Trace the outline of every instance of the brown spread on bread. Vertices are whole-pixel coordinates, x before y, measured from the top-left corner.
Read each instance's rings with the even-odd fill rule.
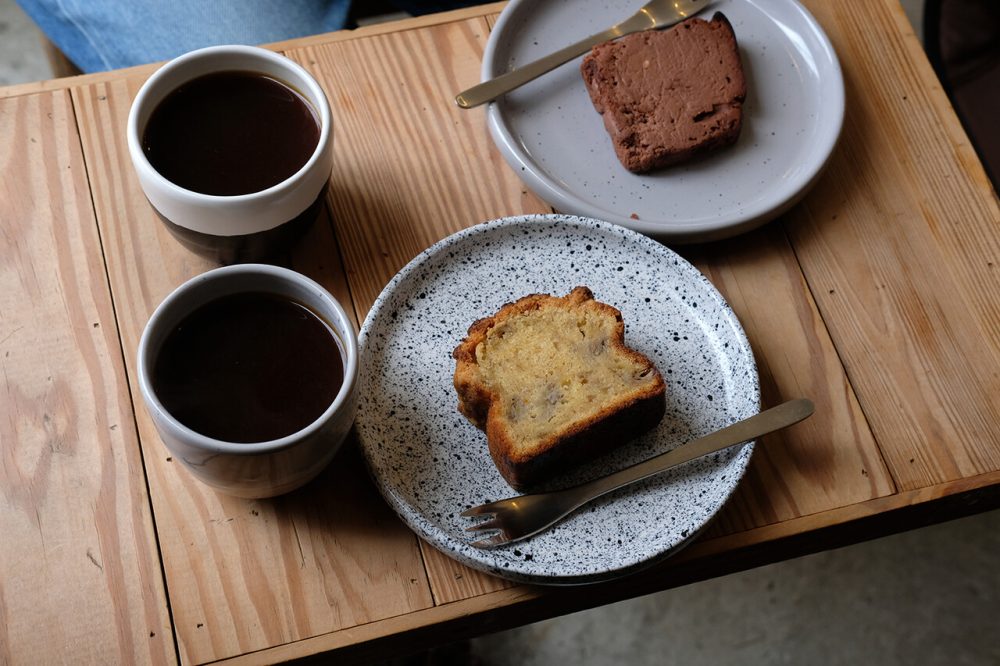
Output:
[[[735,142],[741,130],[746,86],[736,39],[729,21],[719,12],[709,21],[693,18],[664,31],[648,30],[595,46],[582,62],[581,71],[596,110],[601,114],[618,158],[626,169],[638,173],[682,162]]]

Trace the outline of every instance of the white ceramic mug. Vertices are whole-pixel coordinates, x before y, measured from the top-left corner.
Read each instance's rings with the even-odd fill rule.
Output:
[[[332,168],[332,122],[329,104],[322,88],[304,68],[282,55],[256,47],[229,45],[210,47],[190,52],[166,63],[143,84],[133,102],[127,123],[127,143],[131,159],[146,197],[170,230],[184,245],[197,252],[225,263],[259,260],[284,250],[317,218]],[[192,79],[223,71],[249,71],[263,74],[284,82],[299,92],[313,108],[320,123],[320,136],[317,146],[305,165],[289,178],[269,188],[248,194],[225,196],[203,194],[180,187],[157,172],[146,157],[142,147],[143,133],[152,113],[168,94]]]
[[[354,327],[341,305],[316,282],[292,270],[262,264],[243,264],[215,269],[194,277],[172,292],[156,309],[148,322],[140,340],[137,363],[140,391],[160,437],[175,459],[187,467],[194,476],[221,492],[242,497],[270,497],[288,492],[308,482],[324,469],[339,449],[353,424],[357,406],[358,349]],[[315,421],[299,431],[275,440],[252,443],[225,442],[203,435],[184,425],[167,410],[157,396],[152,379],[157,357],[167,337],[185,317],[201,306],[216,299],[239,293],[269,293],[288,298],[306,306],[327,323],[338,337],[343,354],[344,378],[336,398]]]

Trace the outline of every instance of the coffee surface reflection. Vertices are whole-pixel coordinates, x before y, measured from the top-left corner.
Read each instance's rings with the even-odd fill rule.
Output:
[[[185,317],[167,336],[156,358],[152,375],[153,388],[161,403],[178,421],[198,433],[223,441],[243,443],[271,441],[297,432],[317,420],[334,401],[344,381],[344,368],[339,341],[327,323],[310,309],[290,299],[266,293],[241,293],[212,300]]]
[[[142,135],[142,149],[153,168],[169,181],[186,189],[203,194],[226,196],[241,195],[261,191],[287,180],[306,164],[316,149],[320,136],[320,123],[313,108],[298,91],[283,82],[260,73],[245,71],[222,71],[194,78],[172,91],[155,107]]]

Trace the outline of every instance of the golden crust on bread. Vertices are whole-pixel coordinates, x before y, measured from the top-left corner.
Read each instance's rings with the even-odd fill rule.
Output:
[[[588,287],[577,287],[563,298],[535,293],[503,306],[497,313],[473,323],[465,339],[452,353],[457,362],[453,381],[459,397],[459,410],[475,425],[486,432],[490,453],[503,477],[515,488],[523,489],[606,452],[656,425],[665,409],[665,385],[659,372],[647,357],[625,345],[622,314],[612,306],[596,301]]]

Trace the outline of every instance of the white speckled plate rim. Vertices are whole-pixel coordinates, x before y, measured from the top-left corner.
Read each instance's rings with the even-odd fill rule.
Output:
[[[556,124],[574,127],[574,136],[597,136],[588,161],[579,154],[564,159],[550,138],[542,140],[515,131],[514,126],[542,128],[541,136],[555,136],[545,116],[554,112],[549,108],[529,111],[530,122],[513,123],[506,117],[513,100],[530,93],[516,91],[487,107],[487,126],[505,161],[533,192],[561,212],[603,219],[674,243],[710,241],[746,232],[786,212],[807,193],[818,179],[837,142],[843,125],[845,102],[843,76],[837,55],[821,26],[797,0],[716,0],[699,15],[708,18],[716,11],[743,17],[774,30],[781,44],[762,43],[777,52],[786,47],[793,60],[785,81],[779,83],[772,71],[770,81],[759,80],[755,91],[753,76],[762,77],[767,59],[747,50],[760,47],[736,26],[749,84],[744,131],[737,145],[697,162],[641,176],[628,173],[619,165],[603,127],[587,96],[577,64],[570,63],[524,87],[545,86],[555,79],[551,102],[543,95],[539,104],[561,108],[573,116]],[[487,41],[481,71],[483,81],[508,71],[499,53],[512,34],[526,44],[525,26],[514,25],[517,17],[528,23],[543,12],[559,12],[559,38],[547,34],[515,52],[527,62],[607,26],[587,23],[595,10],[608,11],[599,3],[563,2],[564,9],[555,10],[558,0],[512,0],[501,13]],[[768,151],[766,147],[775,144],[774,129],[780,134],[787,124],[771,112],[757,115],[755,93],[777,86],[760,97],[789,96],[793,89],[799,98],[823,97],[813,111],[817,116],[808,122],[807,149],[794,140]],[[677,194],[684,189],[709,208],[739,179],[749,181],[758,177],[761,166],[751,167],[749,159],[766,154],[774,176],[757,189],[769,195],[746,206],[742,200],[730,200],[717,214],[695,216],[689,212],[670,212]],[[620,199],[634,202],[659,196],[663,203],[655,217],[634,219]],[[608,22],[623,19],[641,3],[615,1],[616,11],[608,14]],[[563,167],[545,163],[571,162],[590,185],[584,189]],[[816,71],[798,86],[790,81],[808,60]],[[579,90],[567,93],[559,76],[579,78]],[[570,151],[580,153],[582,139],[576,138]],[[765,98],[760,104],[777,103]]]
[[[365,403],[362,399],[357,428],[360,445],[371,475],[384,498],[409,527],[438,550],[470,567],[519,582],[555,585],[594,583],[619,577],[648,566],[675,552],[688,543],[707,525],[735,489],[746,470],[753,450],[753,442],[733,451],[728,463],[733,474],[717,483],[718,501],[712,504],[703,520],[681,538],[674,539],[668,547],[636,557],[620,559],[610,556],[607,565],[597,571],[579,572],[540,573],[526,562],[514,567],[496,558],[494,550],[484,550],[472,547],[467,540],[458,538],[432,521],[404,497],[388,475],[380,473],[378,458],[374,443],[367,439]],[[607,222],[562,215],[527,215],[490,221],[458,232],[436,243],[419,254],[392,278],[372,305],[359,333],[359,346],[362,363],[367,364],[369,337],[380,322],[385,306],[399,289],[403,288],[417,271],[440,254],[473,238],[502,229],[524,225],[550,225],[562,231],[583,232],[589,230],[611,235],[657,254],[661,260],[669,261],[714,300],[720,311],[720,318],[730,325],[738,352],[747,358],[752,370],[751,385],[746,388],[746,399],[755,412],[759,410],[760,388],[753,354],[742,328],[729,306],[707,278],[683,258],[654,240]],[[628,487],[598,501],[612,503]],[[363,394],[370,382],[366,379],[361,382]],[[485,436],[481,436],[483,450],[486,446]],[[656,477],[643,483],[655,483]],[[466,426],[478,433],[470,423]]]

